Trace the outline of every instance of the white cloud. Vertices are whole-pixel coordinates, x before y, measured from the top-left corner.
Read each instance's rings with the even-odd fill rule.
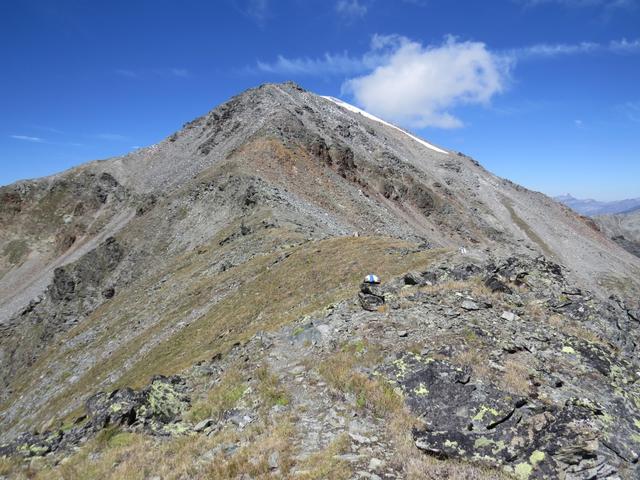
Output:
[[[19,140],[32,142],[39,143],[43,143],[44,139],[37,137],[22,135],[10,135],[11,138]]]
[[[519,3],[529,7],[534,7],[547,4],[556,4],[562,6],[575,8],[596,7],[602,7],[610,9],[625,8],[633,7],[637,5],[637,0],[515,0]]]
[[[119,69],[115,70],[116,74],[122,77],[133,79],[140,79],[144,77],[147,78],[154,76],[187,78],[191,77],[191,72],[185,68],[177,68],[164,68],[142,69],[135,70],[125,69]]]
[[[276,61],[272,63],[259,61],[257,63],[257,69],[263,72],[290,75],[345,75],[360,73],[376,67],[382,60],[380,55],[375,55],[370,53],[360,57],[355,57],[351,56],[346,52],[335,54],[325,53],[321,58],[297,58],[289,59],[279,54]]]
[[[317,58],[290,58],[280,55],[273,63],[258,61],[256,70],[272,74],[291,76],[309,75],[324,76],[344,76],[348,79],[343,84],[343,93],[351,94],[359,106],[379,116],[410,127],[422,127],[431,126],[449,128],[462,126],[462,121],[450,112],[457,106],[474,104],[487,105],[492,97],[505,89],[511,69],[520,61],[553,59],[561,56],[596,54],[640,54],[640,39],[628,40],[623,38],[605,43],[588,42],[560,44],[537,44],[508,50],[492,51],[482,42],[460,42],[455,37],[447,36],[441,45],[425,45],[399,35],[373,35],[368,52],[360,56],[354,56],[346,52],[335,54],[327,53]]]
[[[618,41],[613,41],[609,43],[609,49],[616,53],[636,53],[640,52],[640,39],[629,41],[624,38]]]
[[[352,94],[358,104],[372,113],[409,126],[420,128],[430,126],[444,128],[454,128],[462,126],[462,121],[449,112],[452,107],[468,104],[487,104],[494,95],[504,90],[510,64],[505,59],[490,52],[482,42],[459,42],[455,37],[447,37],[441,45],[426,46],[403,37],[375,36],[372,42],[372,49],[392,49],[387,59],[370,73],[347,81],[342,88],[344,92]]]
[[[618,110],[619,110],[631,121],[636,123],[640,123],[640,101],[634,102],[630,101],[618,106]]]
[[[286,75],[353,75],[369,71],[388,62],[396,46],[402,43],[404,37],[397,35],[373,35],[371,43],[371,49],[361,57],[354,56],[345,51],[337,54],[325,53],[322,57],[314,58],[307,57],[291,58],[279,55],[274,62],[256,61],[256,68],[248,68],[248,71],[258,71],[275,74]],[[501,51],[494,51],[493,55],[508,59],[512,62],[522,60],[551,58],[563,56],[598,53],[627,54],[640,53],[640,39],[630,40],[624,38],[619,40],[613,40],[608,43],[584,42],[569,44],[549,44],[543,43]]]
[[[335,7],[336,11],[340,14],[350,19],[364,17],[368,11],[368,7],[360,2],[359,0],[338,0]]]
[[[580,54],[603,53],[625,54],[640,53],[640,39],[628,40],[624,38],[620,40],[614,40],[607,43],[585,42],[570,44],[539,44],[513,49],[506,52],[507,55],[520,60],[541,57],[551,58],[554,57]]]

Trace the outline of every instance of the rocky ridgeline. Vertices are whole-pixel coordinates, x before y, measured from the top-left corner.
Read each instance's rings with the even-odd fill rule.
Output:
[[[328,439],[339,435],[341,423],[319,417],[324,414],[312,405],[327,393],[312,391],[325,383],[309,382],[317,374],[308,368],[341,351],[343,345],[364,340],[384,352],[377,366],[362,370],[368,377],[391,385],[422,424],[412,432],[417,455],[429,455],[441,459],[458,459],[497,467],[519,478],[615,479],[637,477],[640,448],[640,370],[636,358],[638,306],[632,307],[613,297],[604,303],[568,282],[561,267],[546,259],[513,258],[492,262],[446,260],[424,272],[411,272],[380,285],[364,285],[358,295],[279,331],[261,334],[246,344],[191,368],[181,377],[157,377],[141,392],[126,388],[93,396],[86,404],[86,413],[70,427],[26,434],[0,449],[0,454],[39,456],[75,448],[104,428],[113,427],[155,435],[209,435],[218,431],[225,423],[240,428],[260,415],[256,409],[239,412],[232,408],[217,419],[209,418],[195,424],[186,420],[194,387],[190,379],[199,371],[216,378],[234,362],[263,362],[266,355],[274,359],[273,368],[286,380],[292,372],[296,375],[292,390],[311,389],[302,405],[278,406],[279,412],[293,411],[308,428],[328,431]],[[350,395],[330,394],[331,412],[346,410],[359,401]],[[376,420],[364,415],[360,425],[382,434]],[[295,358],[299,366],[281,365],[283,358]],[[393,449],[379,440],[378,455]],[[378,462],[355,455],[352,461]],[[362,433],[349,435],[364,443]]]

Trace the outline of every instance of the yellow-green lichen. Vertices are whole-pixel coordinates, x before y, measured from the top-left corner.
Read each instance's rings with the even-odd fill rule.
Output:
[[[419,387],[415,387],[413,391],[415,395],[420,396],[424,396],[428,395],[429,391],[423,383],[422,382],[417,386]]]
[[[182,413],[185,407],[178,392],[169,384],[161,381],[157,381],[152,383],[148,397],[149,406],[152,412],[156,416],[163,416],[166,418],[172,418]]]
[[[506,448],[506,445],[504,441],[502,440],[499,441],[495,443],[496,447],[492,449],[492,453],[495,454],[499,453],[500,452]]]
[[[537,450],[535,450],[530,456],[529,460],[532,465],[534,466],[545,458],[545,453],[541,451]]]
[[[406,375],[408,368],[406,364],[403,359],[398,359],[393,362],[393,363],[396,368],[396,374],[397,378],[404,378]]]
[[[515,466],[515,473],[517,477],[518,478],[522,480],[527,480],[531,474],[533,469],[531,465],[528,463],[521,463]]]
[[[492,408],[482,405],[479,410],[473,418],[473,420],[479,421],[483,420],[486,413],[489,413],[496,417],[500,414],[499,413],[498,411]]]
[[[162,427],[162,431],[174,435],[178,435],[190,432],[191,428],[187,424],[180,422],[172,424],[169,424]]]
[[[576,352],[574,348],[570,346],[566,345],[562,347],[562,352],[564,353],[571,354],[575,354]]]
[[[491,445],[495,442],[494,441],[486,437],[481,437],[477,439],[476,439],[474,443],[474,448],[476,448],[476,449]]]

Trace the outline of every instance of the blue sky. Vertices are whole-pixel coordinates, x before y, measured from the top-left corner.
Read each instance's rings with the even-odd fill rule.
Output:
[[[339,97],[407,128],[441,146],[470,154],[494,173],[551,195],[569,192],[577,196],[607,200],[640,196],[640,0],[511,0],[483,2],[475,0],[263,0],[173,1],[3,0],[0,5],[0,184],[53,173],[86,161],[123,154],[136,147],[153,144],[236,93],[264,82],[292,80],[317,93]]]

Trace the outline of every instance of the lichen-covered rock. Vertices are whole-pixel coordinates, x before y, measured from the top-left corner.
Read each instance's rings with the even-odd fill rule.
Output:
[[[190,400],[187,394],[184,379],[178,376],[167,377],[158,375],[154,377],[149,386],[139,391],[128,388],[117,389],[110,393],[100,392],[89,398],[85,404],[86,415],[78,418],[71,428],[37,433],[24,433],[11,442],[0,446],[0,455],[18,455],[27,457],[40,456],[62,449],[75,446],[106,428],[113,427],[145,431],[157,435],[177,435],[186,433],[192,430],[189,424],[182,422],[182,413],[188,408]]]
[[[89,398],[85,405],[87,415],[90,419],[90,423],[97,429],[104,428],[111,424],[118,425],[130,425],[134,423],[137,417],[137,411],[143,402],[143,398],[140,394],[129,388],[114,390],[111,394],[100,392]]]
[[[185,393],[184,380],[178,376],[167,377],[161,376],[157,376],[152,379],[151,383],[143,392],[143,396],[146,401],[144,406],[146,407],[144,414],[147,418],[151,417],[163,423],[169,423],[174,421],[181,416],[188,405],[189,400]]]
[[[481,462],[500,467],[520,478],[618,478],[621,471],[636,475],[640,473],[637,465],[640,448],[639,437],[626,429],[630,427],[628,419],[640,416],[637,405],[627,401],[625,392],[605,406],[586,397],[571,397],[559,404],[544,402],[504,390],[485,380],[474,377],[469,367],[458,367],[446,361],[416,354],[405,354],[377,371],[391,381],[402,394],[411,410],[425,421],[425,427],[413,431],[416,447],[428,454],[443,458],[459,458]],[[635,439],[636,445],[629,445],[624,438]],[[635,428],[640,427],[640,420],[636,420]]]

